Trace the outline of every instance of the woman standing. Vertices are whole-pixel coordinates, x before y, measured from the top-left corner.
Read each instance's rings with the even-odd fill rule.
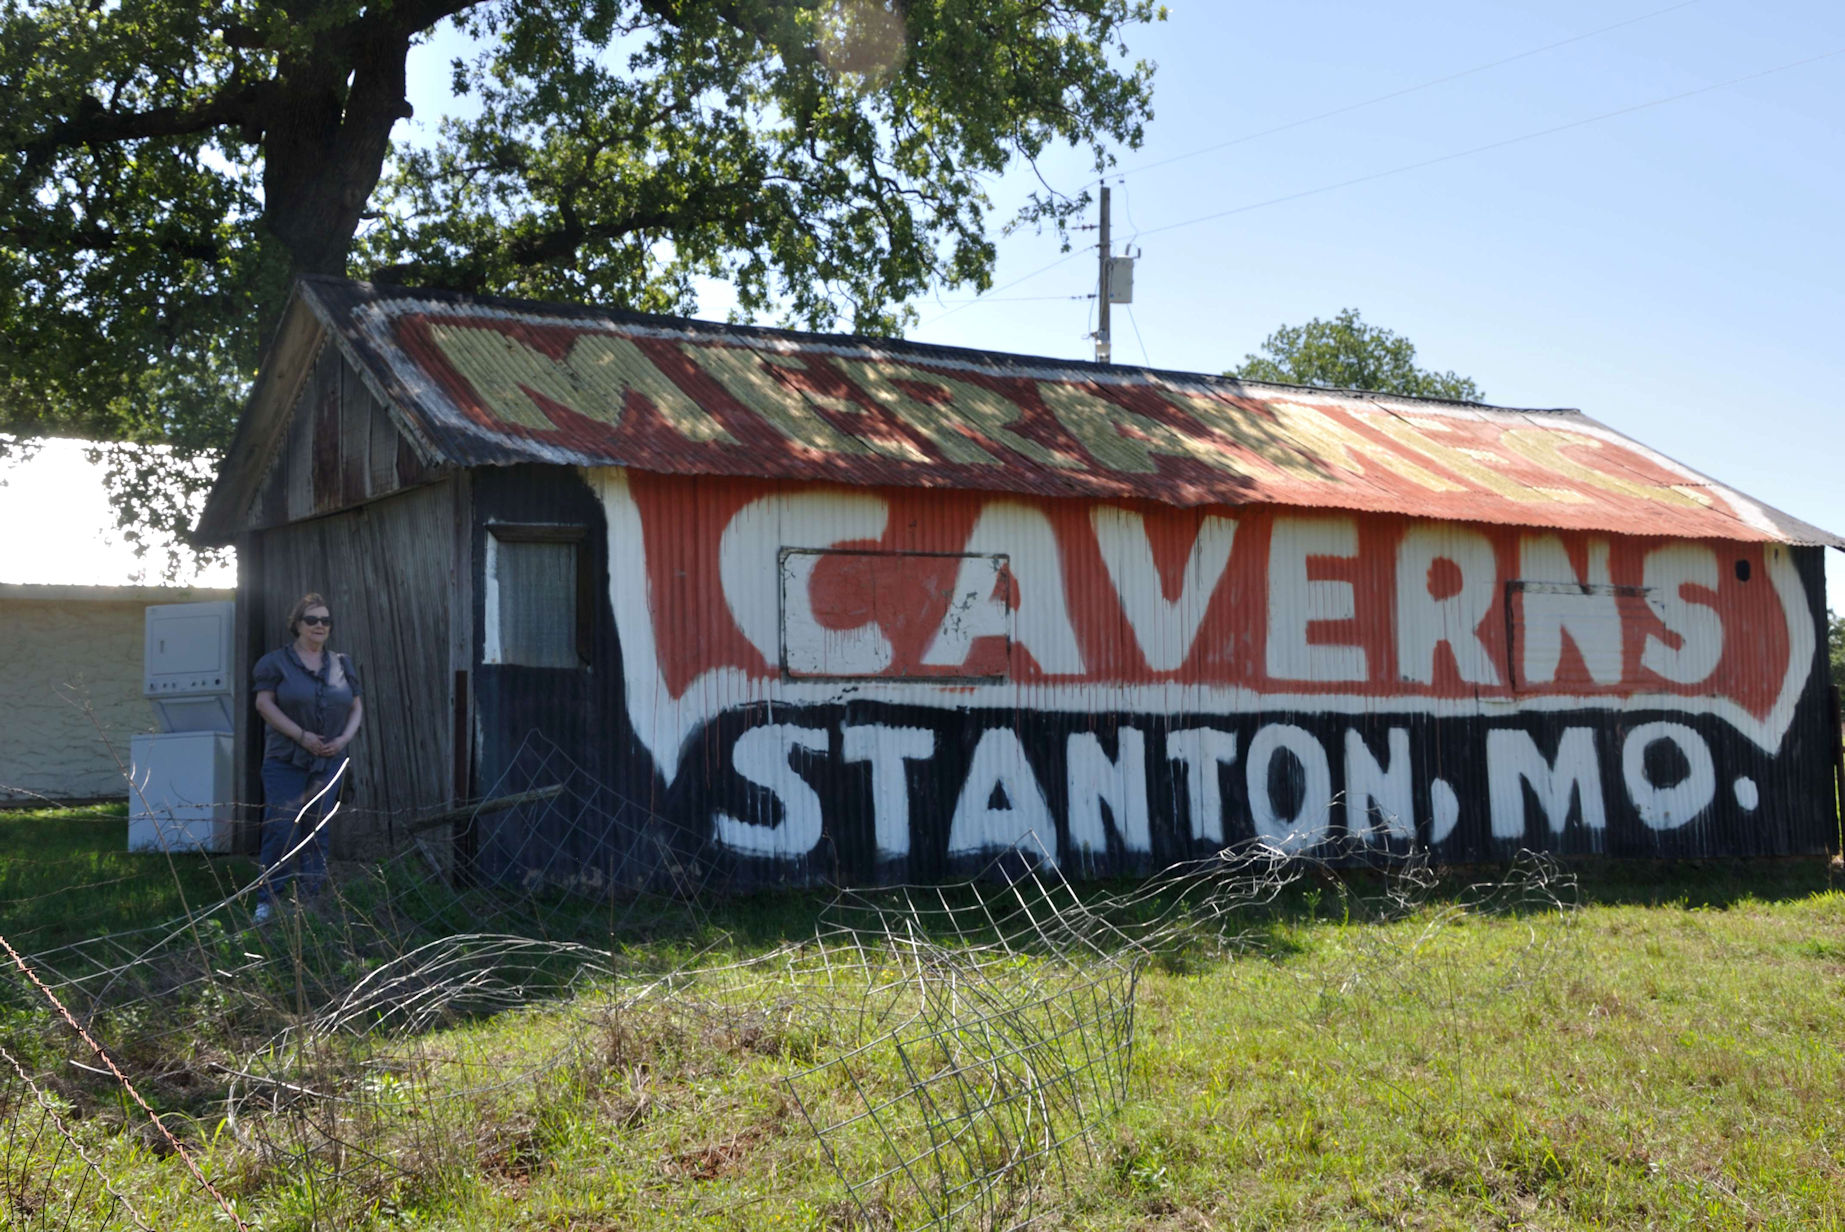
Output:
[[[289,882],[298,878],[297,894],[311,899],[325,884],[328,838],[324,821],[338,797],[338,786],[315,799],[348,761],[343,752],[357,733],[363,717],[362,688],[348,656],[327,649],[332,621],[330,609],[319,593],[308,593],[295,603],[287,625],[292,641],[262,657],[254,667],[255,708],[268,727],[261,773],[265,805],[261,835],[262,878],[254,921],[265,923]],[[282,858],[299,844],[301,850],[286,861]]]

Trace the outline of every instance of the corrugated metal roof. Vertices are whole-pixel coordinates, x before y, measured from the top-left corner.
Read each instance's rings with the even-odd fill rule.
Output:
[[[543,462],[679,474],[724,475],[1152,501],[1175,506],[1263,504],[1336,508],[1478,522],[1845,547],[1844,540],[1741,495],[1573,410],[1522,410],[1245,382],[1227,378],[928,346],[896,341],[730,326],[572,306],[386,288],[341,280],[309,279],[297,292],[420,445],[455,466]]]

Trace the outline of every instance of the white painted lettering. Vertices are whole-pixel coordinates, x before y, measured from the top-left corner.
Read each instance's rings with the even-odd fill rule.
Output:
[[[1345,738],[1345,824],[1348,835],[1355,840],[1372,841],[1378,829],[1392,839],[1414,839],[1413,788],[1407,728],[1388,729],[1389,769],[1381,766],[1358,730],[1348,728]],[[1381,827],[1374,824],[1372,811],[1383,820]]]
[[[1278,516],[1273,524],[1269,557],[1268,612],[1266,670],[1272,678],[1326,682],[1365,680],[1369,674],[1363,646],[1310,643],[1308,630],[1313,622],[1349,621],[1356,614],[1353,584],[1343,580],[1308,580],[1308,559],[1315,556],[1350,558],[1357,554],[1356,524],[1350,519],[1306,519]]]
[[[1040,784],[1013,729],[1002,727],[984,730],[971,759],[968,774],[958,798],[950,828],[948,854],[959,855],[1018,848],[1043,854],[1052,864],[1057,863],[1057,837],[1053,819]],[[1004,804],[995,805],[995,793],[1003,796]]]
[[[1667,722],[1651,722],[1633,728],[1624,741],[1622,758],[1625,786],[1642,822],[1653,830],[1672,830],[1695,820],[1714,800],[1717,785],[1711,752],[1702,737],[1689,726]],[[1654,784],[1648,773],[1645,756],[1650,747],[1662,741],[1674,745],[1687,763],[1685,776],[1667,785]]]
[[[1595,831],[1606,827],[1605,809],[1593,729],[1578,727],[1563,731],[1554,765],[1546,761],[1529,732],[1513,729],[1491,730],[1487,737],[1487,763],[1493,837],[1514,840],[1525,835],[1525,803],[1521,783],[1531,784],[1552,833],[1564,832],[1573,796],[1580,800],[1582,824]]]
[[[798,448],[829,454],[866,455],[873,453],[872,448],[828,420],[811,401],[772,375],[776,369],[790,366],[773,357],[747,348],[721,345],[682,343],[679,349],[728,391],[730,395]]]
[[[1555,536],[1529,536],[1520,541],[1520,566],[1522,587],[1523,671],[1526,683],[1550,683],[1556,679],[1565,634],[1578,649],[1592,679],[1601,684],[1617,684],[1623,676],[1622,634],[1617,600],[1610,583],[1608,541],[1591,539],[1588,544],[1587,576],[1578,578],[1562,540]]]
[[[782,821],[771,825],[752,823],[719,811],[714,817],[718,841],[731,849],[748,855],[796,858],[805,855],[817,845],[823,833],[823,816],[820,796],[794,769],[789,758],[797,748],[822,753],[829,747],[826,731],[783,724],[772,724],[749,729],[739,737],[732,748],[732,767],[747,781],[770,790],[781,807]]]
[[[1721,575],[1715,552],[1705,545],[1682,543],[1665,546],[1648,553],[1642,566],[1648,605],[1679,643],[1675,648],[1656,634],[1649,632],[1641,656],[1642,666],[1667,679],[1684,685],[1704,681],[1715,671],[1722,656],[1725,635],[1721,617],[1715,607],[1683,595],[1683,587],[1691,585],[1715,592]]]
[[[1012,502],[995,502],[984,507],[967,541],[955,585],[957,597],[987,587],[984,598],[965,607],[953,605],[921,659],[929,666],[957,666],[966,662],[975,638],[1011,634],[1014,643],[1028,650],[1046,675],[1081,675],[1086,667],[1069,618],[1059,545],[1048,517],[1038,508]],[[1019,596],[1016,614],[1009,609],[1005,595],[992,595],[991,555],[1005,555]]]
[[[1098,506],[1091,515],[1098,546],[1122,606],[1149,666],[1156,671],[1175,671],[1185,662],[1230,556],[1236,530],[1234,520],[1216,516],[1203,516],[1186,562],[1178,598],[1166,600],[1143,518],[1139,514],[1111,506]]]
[[[1421,526],[1408,529],[1399,545],[1396,564],[1398,672],[1402,680],[1433,683],[1437,648],[1444,643],[1450,647],[1460,678],[1468,683],[1498,686],[1501,678],[1478,632],[1494,604],[1498,587],[1497,561],[1491,541],[1477,532],[1453,526]],[[1437,570],[1442,561],[1449,568]]]
[[[1259,729],[1250,742],[1244,769],[1250,809],[1258,840],[1289,853],[1305,852],[1325,841],[1329,833],[1332,802],[1330,767],[1323,747],[1309,732],[1290,724],[1270,724]],[[1291,816],[1283,816],[1271,792],[1272,762],[1283,753],[1291,754],[1301,768],[1303,781],[1298,804]]]
[[[1040,381],[1037,387],[1041,400],[1102,466],[1119,471],[1150,474],[1158,470],[1153,455],[1157,454],[1199,462],[1234,474],[1244,471],[1217,442],[1187,433],[1102,396],[1093,386]]]
[[[1066,451],[1048,448],[1016,431],[1022,414],[1019,405],[1001,393],[949,375],[884,361],[836,357],[831,362],[867,395],[931,445],[949,462],[996,465],[1001,461],[975,443],[966,427],[973,427],[986,441],[1024,456],[1046,467],[1081,468],[1082,460]],[[918,390],[931,391],[919,398]]]
[[[874,725],[843,726],[843,758],[846,763],[866,762],[870,764],[876,848],[881,859],[908,856],[910,849],[909,794],[904,762],[928,760],[935,752],[934,732],[920,728]]]
[[[1069,827],[1071,844],[1077,851],[1106,854],[1107,846],[1101,805],[1107,803],[1123,847],[1130,853],[1151,854],[1150,822],[1144,733],[1128,726],[1117,730],[1118,756],[1112,760],[1104,753],[1098,736],[1091,732],[1072,733],[1067,744],[1067,781],[1069,800]]]
[[[1235,733],[1212,728],[1196,728],[1170,732],[1166,742],[1168,760],[1179,761],[1185,767],[1190,831],[1192,838],[1218,844],[1224,843],[1223,803],[1219,766],[1234,764],[1237,754],[1237,737]]]
[[[828,556],[825,552],[800,550],[781,553],[781,658],[790,674],[822,676],[870,676],[888,669],[895,655],[888,639],[874,622],[867,621],[855,627],[839,629],[821,623],[812,602],[813,573]]]
[[[770,495],[749,503],[732,516],[719,541],[719,574],[725,600],[737,627],[772,667],[782,666],[778,559],[781,547],[827,548],[841,543],[881,539],[888,519],[888,506],[882,498],[867,494],[808,492]],[[856,630],[823,630],[832,640],[825,645],[865,663],[880,659],[888,666],[891,651],[881,632],[869,623]],[[811,580],[811,568],[796,588],[780,587],[783,598],[793,598],[792,623],[806,642],[819,642],[820,634],[806,582]]]
[[[1443,779],[1437,777],[1431,781],[1431,803],[1432,813],[1429,840],[1430,844],[1439,844],[1450,836],[1458,824],[1460,813],[1460,804],[1453,786]]]

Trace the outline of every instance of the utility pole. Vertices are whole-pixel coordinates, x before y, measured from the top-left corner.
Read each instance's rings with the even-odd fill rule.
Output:
[[[1095,338],[1095,358],[1098,363],[1112,363],[1111,353],[1109,276],[1111,263],[1110,216],[1110,189],[1104,185],[1100,191],[1098,302],[1098,328]]]

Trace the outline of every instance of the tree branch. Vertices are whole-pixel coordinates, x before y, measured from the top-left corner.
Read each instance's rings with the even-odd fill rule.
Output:
[[[23,145],[28,167],[42,166],[57,150],[81,146],[110,145],[140,139],[189,135],[227,126],[245,127],[260,122],[261,109],[270,83],[236,80],[226,83],[214,96],[195,105],[162,107],[136,112],[113,112],[91,96],[85,96],[74,116],[51,126],[44,135]]]
[[[225,45],[242,50],[268,50],[269,43],[263,32],[255,27],[239,23],[227,23],[216,28]]]
[[[711,6],[717,17],[736,31],[750,35],[782,56],[788,67],[806,66],[819,62],[819,52],[816,44],[779,37],[792,27],[791,23],[782,23],[784,29],[778,31],[774,22],[762,19],[762,6],[744,2],[719,2]],[[680,0],[641,0],[640,8],[662,22],[676,24],[684,22]],[[898,5],[899,15],[907,13],[908,4]]]
[[[486,0],[407,0],[403,3],[381,5],[366,10],[333,33],[335,46],[343,55],[353,55],[374,40],[380,38],[407,37],[480,4]]]

